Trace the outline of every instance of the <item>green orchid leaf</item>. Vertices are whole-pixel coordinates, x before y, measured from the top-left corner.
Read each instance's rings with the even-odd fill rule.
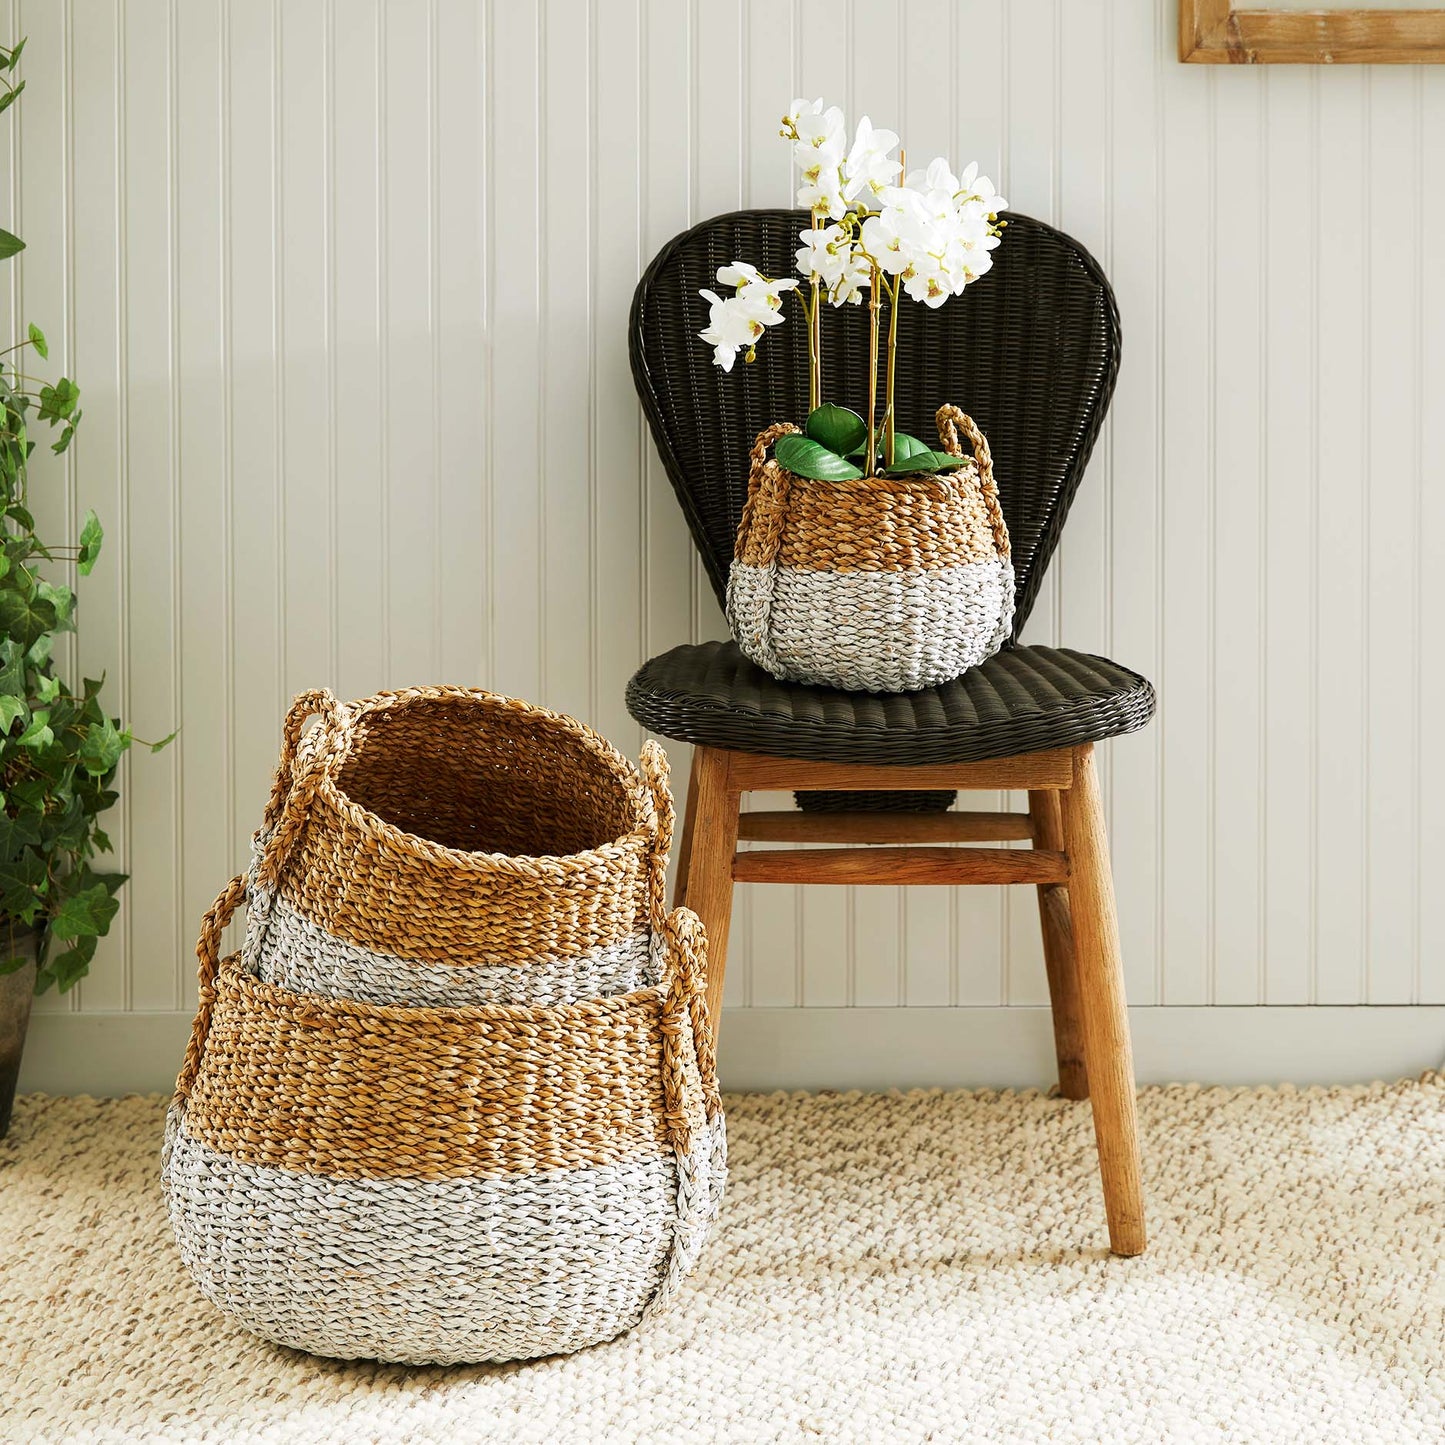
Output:
[[[811,438],[797,435],[789,435],[779,439],[775,446],[775,455],[779,464],[799,476],[815,480],[838,481],[857,479],[864,474],[844,457]]]
[[[25,248],[25,242],[9,231],[0,228],[0,260],[7,259],[17,254]]]
[[[92,509],[87,511],[79,540],[79,555],[77,561],[78,572],[82,575],[87,575],[91,572],[100,553],[104,534],[96,512]]]
[[[853,449],[866,444],[868,428],[862,417],[847,408],[825,403],[816,408],[809,414],[805,427],[805,435],[839,456],[847,456]]]
[[[38,354],[43,358],[48,358],[48,344],[42,331],[32,323],[28,327],[28,338]]]
[[[937,450],[926,449],[911,456],[905,462],[896,462],[894,466],[886,469],[885,474],[891,476],[901,476],[928,473],[938,474],[953,471],[965,465],[965,459]]]
[[[907,433],[895,432],[894,465],[899,465],[918,455],[934,450],[919,439]]]

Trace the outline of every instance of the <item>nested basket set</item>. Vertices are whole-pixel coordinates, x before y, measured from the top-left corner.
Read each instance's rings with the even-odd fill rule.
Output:
[[[198,1012],[168,1123],[162,1174],[183,1259],[207,1298],[261,1336],[314,1354],[418,1363],[520,1359],[573,1350],[613,1337],[668,1301],[692,1266],[720,1202],[725,1170],[724,1132],[704,996],[704,937],[692,913],[664,911],[663,884],[674,817],[663,752],[649,743],[639,768],[576,720],[478,690],[422,688],[341,704],[325,691],[301,695],[287,717],[280,765],[247,873],[231,882],[202,923]],[[243,950],[221,959],[221,931],[243,900],[249,917]]]

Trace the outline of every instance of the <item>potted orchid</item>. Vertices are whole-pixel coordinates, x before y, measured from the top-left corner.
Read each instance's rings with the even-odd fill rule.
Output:
[[[729,372],[739,354],[750,363],[766,330],[782,323],[785,297],[793,293],[809,331],[809,409],[804,425],[775,424],[758,439],[728,592],[728,618],[744,652],[778,677],[872,691],[906,691],[954,678],[999,648],[1013,619],[1013,573],[986,442],[968,417],[949,405],[939,409],[939,448],[897,429],[895,388],[899,309],[906,299],[937,309],[988,272],[1002,233],[1005,202],[974,164],[957,176],[943,157],[907,174],[898,136],[862,117],[849,145],[842,111],[821,101],[795,101],[782,123],[799,171],[798,204],[811,214],[796,254],[798,277],[769,278],[743,259],[719,269],[716,280],[733,294],[702,291],[711,313],[700,337],[714,348],[714,363]],[[870,311],[866,413],[823,400],[821,329],[826,307],[864,304]],[[973,442],[974,458],[962,455],[959,429]],[[883,411],[878,417],[880,350],[883,356]],[[885,343],[882,336],[883,306],[889,308]]]

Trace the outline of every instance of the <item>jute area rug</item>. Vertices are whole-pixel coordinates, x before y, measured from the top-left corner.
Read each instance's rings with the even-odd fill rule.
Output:
[[[229,1325],[190,1286],[169,1236],[156,1179],[163,1101],[26,1098],[0,1157],[0,1440],[514,1441],[1144,1441],[1445,1441],[1445,1078],[1431,1074],[1417,1082],[1324,1090],[1144,1089],[1140,1101],[1152,1250],[1141,1260],[1106,1255],[1088,1107],[1026,1092],[733,1096],[728,1104],[734,1170],[724,1217],[690,1289],[671,1313],[585,1354],[522,1365],[415,1370],[321,1360],[276,1348]]]

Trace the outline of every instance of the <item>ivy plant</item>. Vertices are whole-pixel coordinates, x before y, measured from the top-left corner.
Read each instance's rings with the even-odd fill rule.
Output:
[[[930,447],[911,435],[894,431],[894,462],[887,466],[879,453],[869,460],[869,427],[862,417],[848,408],[826,403],[810,411],[803,433],[780,437],[773,450],[779,465],[804,478],[828,481],[853,480],[872,473],[895,477],[928,473],[944,473],[964,466],[964,459]],[[875,441],[881,441],[881,434],[875,433]]]
[[[59,674],[52,654],[58,635],[75,629],[76,595],[62,579],[70,562],[81,576],[90,574],[101,551],[103,529],[94,511],[88,511],[73,545],[48,544],[37,535],[29,495],[32,426],[44,423],[53,436],[52,452],[65,453],[81,420],[78,386],[65,376],[51,383],[24,370],[24,357],[49,358],[46,338],[33,324],[23,339],[0,354],[0,974],[15,972],[26,960],[15,949],[18,935],[36,932],[37,993],[56,985],[63,992],[85,974],[118,909],[116,894],[126,875],[98,867],[97,859],[112,847],[98,820],[119,798],[113,785],[121,757],[133,743],[132,734],[102,706],[103,680],[86,679],[77,693]],[[23,42],[0,49],[0,112],[10,107],[25,86],[14,77]],[[0,229],[0,260],[15,255],[25,247],[20,238]]]

